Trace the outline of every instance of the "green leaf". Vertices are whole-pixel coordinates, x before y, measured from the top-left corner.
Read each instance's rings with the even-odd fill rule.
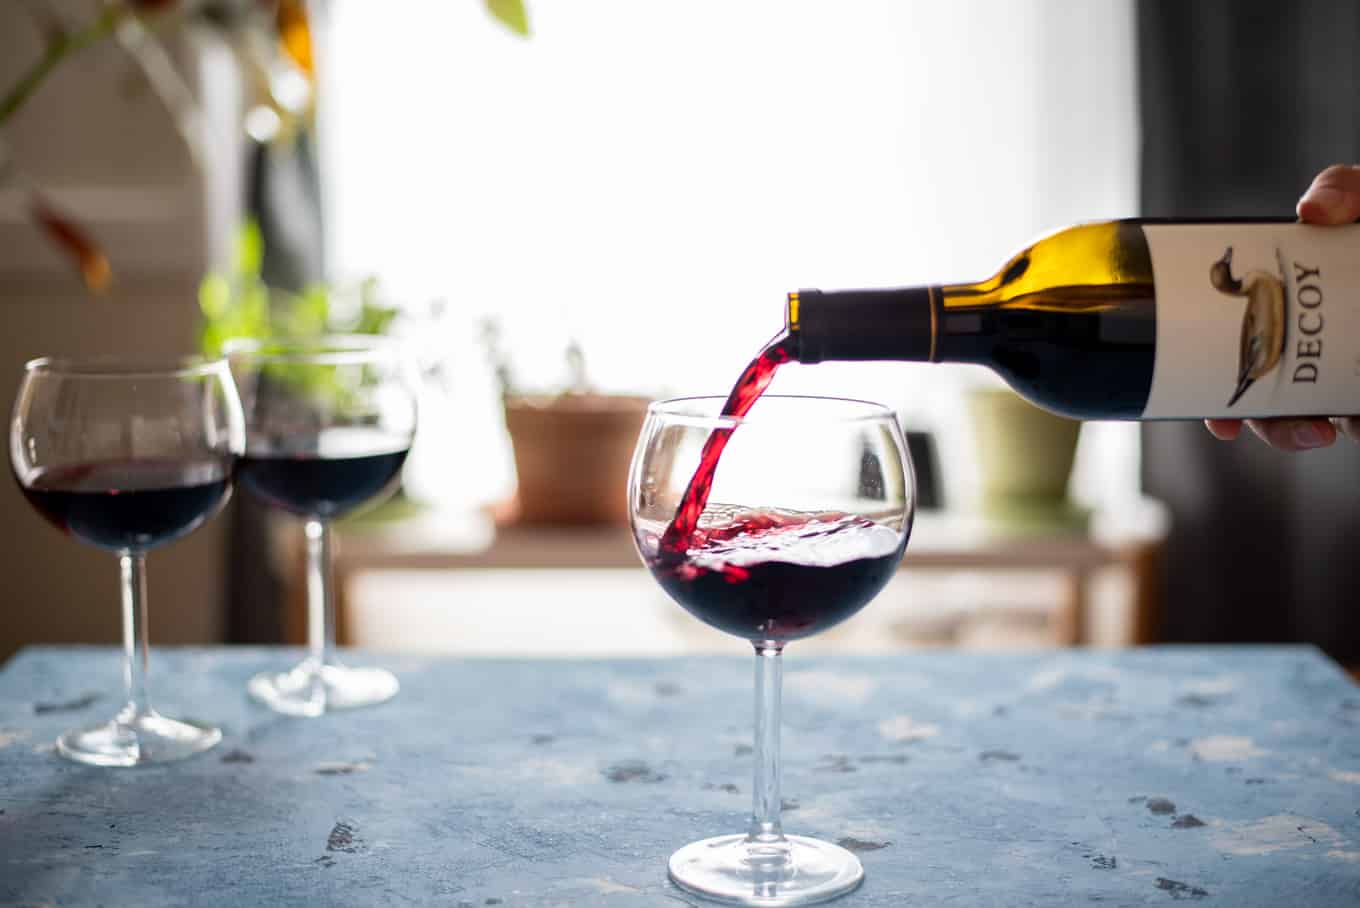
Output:
[[[523,0],[485,0],[486,8],[491,15],[509,29],[522,37],[527,37],[531,34],[527,12]]]
[[[259,224],[252,218],[242,224],[237,235],[236,260],[236,270],[238,275],[258,276],[261,272],[263,255],[263,239]]]
[[[325,288],[319,285],[312,285],[291,300],[288,312],[287,335],[295,337],[305,337],[323,335],[328,329],[329,312],[330,308],[329,297]]]
[[[369,302],[365,302],[361,308],[359,320],[354,333],[381,335],[386,334],[389,326],[399,313],[395,308]]]
[[[198,295],[201,312],[208,321],[212,322],[223,318],[232,304],[230,283],[225,276],[217,273],[211,273],[206,276],[200,284]]]
[[[269,291],[261,284],[256,284],[244,290],[241,295],[238,312],[235,318],[235,324],[241,332],[240,336],[253,337],[264,337],[268,332],[270,317]]]

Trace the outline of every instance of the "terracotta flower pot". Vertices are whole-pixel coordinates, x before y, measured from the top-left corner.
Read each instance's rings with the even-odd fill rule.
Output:
[[[523,524],[588,525],[627,523],[626,485],[629,463],[650,400],[640,397],[584,394],[552,396],[512,396],[505,400],[505,417],[512,444],[518,480],[516,519]]]

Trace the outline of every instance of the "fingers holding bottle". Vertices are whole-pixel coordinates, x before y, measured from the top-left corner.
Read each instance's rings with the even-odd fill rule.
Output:
[[[1316,176],[1297,204],[1296,209],[1299,218],[1306,223],[1324,225],[1336,225],[1354,222],[1360,217],[1360,165],[1345,165],[1337,164],[1326,168]]]
[[[1276,449],[1286,451],[1304,451],[1331,445],[1337,440],[1337,430],[1328,419],[1320,418],[1306,419],[1276,418],[1261,420],[1247,420],[1247,425],[1260,439]]]
[[[1217,439],[1223,441],[1231,441],[1239,437],[1243,424],[1241,420],[1231,419],[1206,419],[1205,424],[1207,429]]]

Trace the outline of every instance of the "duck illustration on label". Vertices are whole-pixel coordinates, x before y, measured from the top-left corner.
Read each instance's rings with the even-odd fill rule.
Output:
[[[1240,338],[1238,371],[1236,387],[1226,406],[1232,407],[1255,382],[1279,365],[1284,351],[1286,318],[1284,284],[1280,277],[1262,270],[1249,270],[1240,280],[1233,277],[1231,268],[1233,249],[1230,245],[1223,256],[1210,267],[1210,284],[1224,295],[1246,298]]]

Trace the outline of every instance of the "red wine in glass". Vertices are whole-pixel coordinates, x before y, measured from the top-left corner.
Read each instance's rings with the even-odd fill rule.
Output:
[[[65,731],[57,740],[57,752],[73,761],[96,766],[131,766],[179,760],[211,748],[221,740],[220,728],[165,716],[152,707],[149,696],[146,567],[147,552],[187,535],[205,523],[229,498],[235,459],[244,449],[244,420],[239,395],[227,363],[221,360],[108,356],[77,359],[46,357],[28,361],[12,413],[9,442],[11,471],[28,501],[43,518],[74,539],[116,554],[119,566],[123,639],[123,705],[109,720]],[[185,608],[203,597],[185,596]]]
[[[735,427],[719,427],[710,433],[675,515],[645,563],[663,588],[693,615],[722,631],[754,641],[786,641],[816,634],[855,614],[881,590],[897,569],[906,540],[892,530],[862,517],[836,513],[799,514],[768,509],[743,513],[714,527],[700,527],[717,468]],[[783,332],[766,345],[742,373],[725,402],[721,415],[740,418],[748,413],[771,383],[780,365],[791,360],[788,334]]]
[[[20,484],[25,496],[38,512],[58,528],[91,545],[115,551],[148,550],[186,535],[207,521],[225,503],[230,489],[231,461],[226,459],[180,460],[132,459],[94,462],[38,469],[27,485]]]
[[[332,710],[374,705],[392,698],[400,688],[395,675],[378,667],[351,667],[338,661],[335,642],[336,615],[331,580],[330,523],[366,505],[374,504],[395,488],[415,436],[417,412],[417,364],[399,341],[372,335],[326,335],[314,337],[234,339],[223,345],[242,393],[247,443],[236,476],[252,496],[301,518],[306,547],[307,655],[288,670],[260,672],[246,685],[251,696],[281,714],[316,717]]]
[[[694,616],[721,631],[756,642],[771,640],[785,642],[820,633],[858,612],[882,589],[897,570],[905,539],[893,530],[862,517],[833,512],[806,514],[768,510],[739,513],[727,523],[695,530],[682,563],[658,555],[645,560],[662,589]]]
[[[292,453],[265,448],[252,448],[238,463],[237,479],[245,488],[270,504],[298,516],[330,519],[342,516],[390,490],[397,480],[409,451],[409,446],[383,452],[348,456],[327,456],[311,453]]]

